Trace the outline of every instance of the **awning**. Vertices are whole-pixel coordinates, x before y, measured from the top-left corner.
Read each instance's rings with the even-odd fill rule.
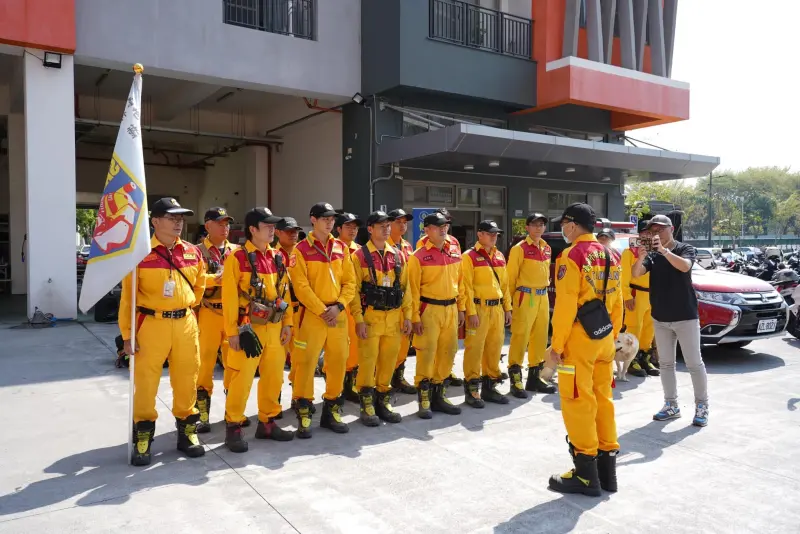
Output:
[[[487,126],[461,123],[400,139],[385,139],[378,149],[378,163],[382,165],[399,164],[404,167],[444,171],[469,172],[534,178],[544,176],[569,180],[613,181],[619,183],[615,178],[634,177],[648,181],[654,181],[696,177],[708,174],[720,164],[720,158],[648,148],[643,148],[533,133],[500,129]]]

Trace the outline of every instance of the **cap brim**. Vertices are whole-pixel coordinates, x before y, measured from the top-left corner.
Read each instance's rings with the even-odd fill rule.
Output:
[[[339,215],[336,211],[332,210],[328,211],[326,211],[319,214],[313,214],[309,215],[318,218],[335,216]]]
[[[645,230],[649,229],[654,226],[665,227],[670,227],[671,225],[659,222],[654,222],[656,223],[649,223],[645,226]]]
[[[449,222],[447,221],[438,221],[436,222],[430,222],[424,225],[425,226],[435,226],[440,227],[449,224]]]
[[[229,216],[219,216],[217,217],[212,218],[208,218],[207,217],[206,222],[211,221],[219,221],[228,220],[232,222],[236,221],[233,217]]]
[[[274,216],[270,216],[265,218],[260,222],[263,222],[267,224],[276,224],[284,220],[280,217]]]
[[[564,215],[560,216],[550,219],[550,222],[555,223],[561,223],[564,219]]]
[[[171,208],[166,210],[166,213],[171,214],[175,214],[194,215],[194,211],[184,208]]]
[[[536,217],[529,220],[525,223],[528,224],[538,221],[543,221],[546,223],[548,222],[548,218],[545,216],[539,216],[541,217]],[[554,219],[553,222],[557,222]],[[559,220],[560,222],[560,217]]]
[[[275,229],[283,231],[290,230],[299,230],[303,229],[299,226],[291,225],[293,226],[289,226],[277,228]]]
[[[349,221],[346,222],[353,222],[359,225],[359,226],[363,226],[364,225],[364,221],[359,218],[356,218],[356,219]]]
[[[413,216],[409,214],[395,217],[388,216],[388,220],[392,221],[399,220],[413,221]]]
[[[382,216],[372,220],[368,221],[368,225],[373,225],[378,223],[385,222],[391,220],[391,218],[387,216]]]

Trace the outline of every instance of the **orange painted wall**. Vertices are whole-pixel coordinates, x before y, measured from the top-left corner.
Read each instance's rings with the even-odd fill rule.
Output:
[[[0,43],[34,48],[65,53],[74,53],[76,47],[75,0],[0,0]]]

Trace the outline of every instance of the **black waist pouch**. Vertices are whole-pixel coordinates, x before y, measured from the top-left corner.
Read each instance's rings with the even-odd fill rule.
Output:
[[[608,249],[605,248],[606,255],[605,259],[606,263],[604,275],[603,294],[603,299],[593,299],[585,303],[577,311],[576,318],[580,323],[589,338],[595,340],[599,340],[604,338],[613,332],[613,324],[605,304],[608,279],[610,272],[611,257]]]

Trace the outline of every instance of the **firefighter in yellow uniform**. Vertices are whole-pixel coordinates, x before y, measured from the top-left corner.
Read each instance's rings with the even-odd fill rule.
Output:
[[[465,380],[464,390],[466,403],[475,408],[484,408],[484,401],[508,405],[509,399],[496,390],[496,385],[502,381],[499,365],[502,347],[505,339],[505,327],[511,324],[512,317],[505,257],[496,247],[497,237],[501,231],[495,221],[487,220],[478,224],[478,243],[462,255],[462,282],[466,315],[466,327],[464,360],[463,364]]]
[[[553,317],[552,343],[548,358],[554,368],[557,364],[561,409],[568,435],[567,439],[574,466],[570,472],[550,477],[550,489],[564,493],[579,493],[599,497],[602,489],[613,492],[617,490],[615,462],[618,446],[612,386],[616,338],[622,327],[623,308],[621,286],[621,270],[615,255],[598,243],[593,233],[596,218],[593,209],[588,204],[576,203],[569,206],[555,222],[560,222],[564,239],[570,246],[561,253],[556,264],[556,302]]]
[[[294,433],[280,428],[275,421],[282,410],[279,399],[282,385],[285,359],[285,346],[291,338],[293,313],[289,301],[287,268],[282,256],[270,246],[274,236],[275,226],[281,219],[264,206],[250,210],[245,216],[245,231],[247,242],[226,260],[223,276],[222,294],[225,329],[230,345],[228,363],[230,378],[225,410],[226,430],[225,444],[231,452],[240,453],[249,450],[242,434],[243,423],[246,419],[244,412],[257,368],[259,372],[258,395],[258,423],[255,439],[271,439],[277,441],[291,441]]]
[[[409,221],[413,220],[413,216],[401,209],[395,209],[388,213],[390,224],[391,222],[390,233],[387,243],[398,251],[402,259],[404,264],[408,264],[408,259],[414,250],[409,242],[402,237],[407,233]],[[411,348],[412,335],[410,333],[401,335],[400,346],[395,366],[395,370],[392,380],[392,389],[401,393],[415,395],[417,391],[415,386],[406,381],[405,376],[405,363]]]
[[[626,311],[624,321],[627,333],[634,335],[639,341],[639,352],[630,366],[628,372],[634,376],[643,377],[648,375],[659,376],[660,372],[651,361],[654,330],[649,294],[650,278],[649,271],[640,277],[632,278],[632,269],[638,258],[639,246],[626,248],[622,254],[622,289]],[[647,238],[647,233],[642,236]]]
[[[217,361],[217,354],[221,352],[223,368],[227,368],[226,364],[228,349],[228,345],[222,314],[222,304],[221,285],[225,260],[238,247],[227,240],[233,219],[224,208],[214,207],[207,211],[204,217],[207,236],[198,247],[206,266],[206,289],[198,310],[198,315],[200,354],[200,367],[197,394],[197,405],[200,415],[200,421],[197,426],[197,433],[210,433],[209,416],[214,385],[213,376]],[[223,389],[228,390],[228,375],[224,374]]]
[[[418,390],[418,417],[428,419],[432,417],[432,410],[456,416],[461,413],[460,407],[453,405],[445,395],[458,346],[458,330],[464,321],[464,305],[461,284],[461,257],[446,241],[448,220],[440,213],[436,212],[425,217],[423,223],[428,240],[424,246],[417,249],[409,258],[409,288],[412,300],[412,323],[417,351],[415,384]]]
[[[170,382],[173,389],[173,402],[172,411],[177,425],[177,448],[190,457],[204,456],[205,451],[196,434],[199,415],[196,405],[197,380],[200,363],[197,321],[192,309],[201,300],[205,287],[205,267],[198,249],[193,245],[180,239],[185,215],[193,215],[192,211],[181,207],[174,198],[163,198],[152,204],[151,221],[155,233],[151,241],[151,251],[142,261],[134,272],[123,279],[120,304],[119,327],[123,339],[125,353],[135,357],[133,413],[133,436],[134,446],[131,463],[137,466],[149,465],[151,461],[151,449],[157,416],[156,398],[165,360],[169,361]],[[136,273],[136,324],[131,324],[132,275]],[[131,345],[131,333],[136,328],[136,348]]]
[[[511,383],[510,393],[518,398],[527,398],[526,391],[552,394],[557,389],[540,377],[547,343],[550,320],[548,289],[550,281],[551,248],[541,237],[546,229],[548,218],[540,213],[531,213],[526,220],[527,237],[512,247],[509,253],[508,265],[509,291],[512,301],[512,313],[511,338],[509,352],[509,376]],[[526,385],[522,388],[522,367],[524,363],[526,348],[528,355],[528,371]]]
[[[359,340],[359,372],[355,383],[360,395],[360,420],[366,426],[378,426],[381,420],[391,423],[399,423],[402,416],[392,410],[390,398],[392,377],[395,371],[397,352],[403,336],[407,336],[411,329],[411,294],[407,291],[408,279],[408,270],[401,254],[387,242],[390,232],[389,216],[380,210],[368,216],[367,223],[370,239],[367,244],[351,255],[359,293],[350,304]]]
[[[359,366],[359,344],[355,329],[356,324],[348,306],[345,310],[347,315],[348,329],[349,350],[343,387],[344,398],[352,402],[359,403],[359,393],[355,384]],[[339,240],[345,243],[347,252],[350,256],[362,247],[355,241],[359,230],[363,224],[362,220],[352,213],[342,212],[337,218],[335,225],[335,231]]]
[[[293,366],[297,367],[293,383],[293,398],[298,419],[298,438],[311,438],[311,408],[314,396],[314,372],[321,349],[325,348],[326,388],[320,426],[338,433],[345,433],[350,430],[341,418],[343,382],[348,354],[348,340],[347,317],[343,312],[355,295],[355,283],[352,263],[344,243],[331,235],[337,213],[329,203],[317,203],[310,209],[310,218],[313,229],[304,240],[298,244],[290,259],[289,272],[300,307],[295,323],[296,327],[292,356]]]
[[[281,254],[284,264],[288,265],[291,255],[296,247],[301,229],[296,220],[291,217],[284,217],[276,226],[277,243],[275,247],[276,251]],[[291,351],[293,344],[291,343],[286,346],[286,365],[290,367],[289,376],[289,382],[293,383],[295,369],[291,364]],[[290,303],[295,314],[299,311],[299,305],[290,279],[289,286]],[[282,413],[277,418],[282,419],[283,415]]]

